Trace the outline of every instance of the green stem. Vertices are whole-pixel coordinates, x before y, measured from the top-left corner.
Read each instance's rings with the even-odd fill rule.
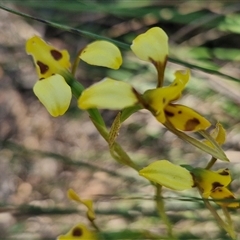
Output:
[[[203,200],[206,206],[209,210],[213,216],[216,220],[216,221],[220,227],[226,231],[230,236],[233,239],[235,239],[235,234],[231,227],[229,227],[229,225],[225,223],[222,219],[218,214],[216,211],[209,202],[208,200],[203,198]],[[201,196],[202,196],[202,193],[199,187],[197,187]]]
[[[72,68],[71,72],[74,77],[76,72],[76,71],[80,61],[80,56],[82,52],[83,49],[82,49],[78,51],[77,57],[76,57],[72,66]]]
[[[156,203],[158,212],[162,219],[162,220],[165,224],[167,228],[168,235],[170,239],[175,239],[173,235],[172,229],[172,225],[165,211],[164,202],[162,196],[162,186],[158,184],[156,186]]]
[[[230,216],[228,209],[226,208],[228,207],[222,206],[222,210],[225,216],[228,223],[229,229],[228,227],[229,231],[229,235],[234,239],[236,239],[236,235],[234,230],[233,223],[231,218],[231,214]]]
[[[0,9],[2,9],[9,12],[25,18],[32,19],[39,22],[46,24],[52,27],[67,31],[68,32],[90,38],[97,40],[105,40],[111,42],[116,45],[127,50],[130,49],[130,45],[128,44],[123,43],[116,40],[114,40],[110,38],[102,36],[86,31],[74,28],[61,24],[46,20],[30,15],[14,10],[2,5],[0,5]]]
[[[212,157],[210,161],[205,168],[205,169],[209,169],[214,165],[217,160],[217,158],[213,157]]]
[[[50,26],[76,34],[84,36],[90,38],[98,40],[105,40],[111,42],[121,48],[128,50],[130,49],[130,44],[127,44],[110,38],[97,35],[87,31],[81,30],[64,25],[60,24],[50,21],[38,18],[18,11],[14,10],[2,5],[0,5],[0,9],[2,9],[6,11],[17,15],[25,18],[32,19],[39,22],[46,24]],[[203,72],[216,75],[235,81],[239,83],[239,79],[229,75],[223,73],[219,71],[208,68],[206,68],[199,66],[198,65],[189,63],[183,60],[175,59],[177,58],[168,57],[169,62],[172,62],[193,69],[197,69]]]
[[[110,150],[111,155],[119,162],[132,168],[139,172],[140,168],[140,167],[136,165],[128,155],[117,142],[114,142],[111,147]],[[91,119],[94,125],[98,131],[105,140],[108,144],[109,142],[109,134],[106,128],[101,125],[100,125],[92,119]],[[115,154],[116,152],[117,156]]]
[[[64,72],[60,74],[62,74],[66,81],[69,85],[71,87],[72,93],[78,100],[81,95],[82,93],[85,88],[84,87],[81,83],[76,80],[70,72]],[[92,108],[94,109],[89,109],[87,110],[91,118],[92,119],[100,125],[103,126],[105,126],[105,123],[98,109]]]

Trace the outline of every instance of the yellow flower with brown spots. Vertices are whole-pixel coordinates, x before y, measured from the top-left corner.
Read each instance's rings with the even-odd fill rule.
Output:
[[[149,110],[156,118],[160,122],[164,124],[168,121],[177,129],[183,131],[193,131],[206,130],[211,124],[211,123],[191,108],[175,103],[181,96],[182,92],[190,77],[190,70],[180,71],[176,71],[174,82],[170,85],[162,88],[165,67],[166,65],[168,54],[168,38],[165,32],[160,27],[154,27],[134,39],[131,48],[136,56],[145,61],[151,62],[156,68],[158,75],[158,81],[157,88],[148,90],[141,94],[139,93],[128,83],[107,78],[99,82],[84,90],[78,101],[78,104],[81,109],[98,108],[103,108],[117,110],[121,110],[128,107],[139,105]]]
[[[69,53],[65,50],[61,51],[48,44],[39,37],[35,36],[27,40],[26,45],[26,52],[33,57],[39,79],[36,83],[33,88],[34,93],[52,116],[56,117],[64,114],[67,110],[70,104],[72,96],[71,85],[67,78],[69,75],[71,66]],[[86,46],[81,52],[79,56],[80,59],[92,65],[102,66],[117,69],[121,65],[122,61],[121,53],[117,47],[111,43],[106,41],[96,41]]]
[[[235,199],[234,195],[227,187],[230,183],[231,182],[231,178],[229,170],[227,168],[214,171],[209,170],[200,168],[196,168],[191,170],[192,173],[194,177],[195,184],[199,187],[202,192],[202,196],[205,198],[212,197],[210,198],[216,199],[217,204],[228,207],[232,208],[236,208],[240,207],[239,203],[238,202],[230,201]],[[223,200],[221,201],[217,201],[218,200]]]
[[[97,234],[95,232],[91,231],[83,224],[78,224],[74,226],[67,234],[59,236],[57,239],[58,240],[88,240],[86,239],[93,240],[97,240]]]

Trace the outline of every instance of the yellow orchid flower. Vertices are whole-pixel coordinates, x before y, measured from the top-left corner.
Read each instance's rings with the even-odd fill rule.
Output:
[[[155,182],[161,185],[174,190],[184,190],[192,188],[194,185],[193,179],[191,173],[187,170],[181,166],[175,165],[170,162],[166,160],[159,160],[152,163],[146,167],[139,171],[139,174],[144,177],[151,181]]]
[[[156,88],[157,89],[147,90],[143,95],[143,96],[152,112],[155,116],[158,121],[164,124],[167,120],[177,129],[184,131],[195,131],[202,130],[207,128],[212,124],[194,110],[188,107],[178,104],[173,104],[173,102],[177,100],[180,96],[185,86],[189,80],[190,74],[189,70],[184,71],[177,71],[175,74],[175,78],[174,82],[170,85],[166,87]]]
[[[67,234],[59,236],[57,239],[58,240],[96,240],[98,239],[96,233],[92,231],[91,231],[83,224],[78,224],[74,226]]]
[[[95,108],[105,108],[115,110],[121,110],[125,108],[134,106],[139,104],[143,107],[151,111],[158,121],[164,124],[168,121],[177,129],[183,131],[195,131],[204,130],[212,124],[191,108],[178,104],[174,104],[174,102],[181,97],[182,92],[190,77],[190,70],[180,71],[176,71],[173,83],[166,87],[162,87],[164,71],[168,54],[168,38],[165,32],[161,28],[155,27],[134,38],[131,48],[136,56],[145,61],[148,61],[154,64],[158,72],[158,88],[147,90],[142,94],[138,93],[130,84],[111,79],[105,79],[83,91],[83,92],[78,101],[78,106],[83,109]]]
[[[26,45],[26,50],[27,54],[32,55],[36,68],[39,79],[34,86],[34,92],[40,101],[46,108],[51,115],[55,117],[62,115],[66,112],[70,104],[72,95],[71,89],[68,84],[72,85],[66,78],[70,73],[69,67],[71,66],[69,54],[65,49],[61,51],[48,44],[38,36],[35,36],[27,40]],[[118,48],[112,43],[105,41],[96,41],[86,46],[80,53],[79,58],[92,65],[95,65],[107,67],[115,69],[119,68],[122,62],[121,54]]]
[[[223,199],[221,200],[230,199],[228,200],[235,199],[235,198],[232,192],[226,188],[231,183],[231,178],[230,173],[228,169],[220,169],[216,171],[213,171],[205,169],[200,168],[196,168],[191,170],[192,173],[194,177],[195,184],[201,189],[203,197],[206,198],[210,197],[217,200],[216,201],[216,203],[222,206],[231,207],[239,207],[239,203],[235,202],[225,201],[217,201]]]
[[[89,220],[92,221],[95,219],[95,213],[93,208],[93,204],[92,200],[84,199],[86,200],[81,199],[73,189],[69,189],[68,192],[68,198],[70,198],[70,199],[82,204],[86,206],[88,210],[87,211],[87,215]]]

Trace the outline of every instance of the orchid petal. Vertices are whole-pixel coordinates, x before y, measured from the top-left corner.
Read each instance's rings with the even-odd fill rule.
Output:
[[[175,190],[183,190],[192,188],[194,184],[193,179],[191,173],[184,168],[180,166],[172,164],[172,163],[166,160],[160,160],[152,163],[146,167],[139,171],[139,174],[144,177],[150,180],[168,188]]]
[[[101,108],[118,110],[135,105],[138,101],[136,94],[134,93],[134,89],[128,83],[114,80],[109,78],[106,78],[101,81],[84,90],[78,101],[78,105],[80,109]]]
[[[160,63],[165,66],[166,59],[168,54],[168,37],[164,31],[161,28],[157,27],[153,27],[144,33],[137,36],[133,41],[131,48],[134,53],[138,58],[142,60],[151,62]]]
[[[72,95],[71,90],[71,89],[64,79],[61,75],[56,74],[52,76],[45,79],[39,80],[34,86],[33,90],[35,94],[43,105],[44,105],[50,114],[54,117],[56,117],[62,115],[66,112],[69,107],[71,100]]]
[[[177,129],[183,131],[195,131],[204,130],[208,128],[211,124],[210,122],[199,114],[189,107],[178,104],[169,104],[164,108],[165,115],[169,122]],[[158,115],[156,118],[158,119]]]
[[[70,58],[68,52],[65,50],[60,51],[48,44],[39,37],[35,36],[31,38],[26,42],[26,51],[28,54],[33,56],[34,61],[37,71],[39,78],[45,78],[49,77],[54,74],[60,74],[64,71],[68,70],[71,64],[70,63]]]
[[[59,236],[57,239],[58,240],[87,240],[85,239],[92,240],[96,240],[98,239],[95,233],[91,231],[83,224],[78,224],[74,226],[67,234]]]
[[[228,189],[224,187],[220,187],[216,189],[210,194],[210,197],[214,199],[218,199],[229,200],[229,201],[217,201],[215,202],[221,206],[223,206],[233,208],[239,208],[240,206],[239,202],[232,202],[230,201],[236,199],[235,198],[233,193]]]
[[[121,66],[122,62],[122,58],[120,50],[115,45],[110,42],[104,41],[96,41],[92,43],[87,45],[82,51],[80,55],[81,59],[89,64],[94,65],[107,67],[113,69],[117,69]]]

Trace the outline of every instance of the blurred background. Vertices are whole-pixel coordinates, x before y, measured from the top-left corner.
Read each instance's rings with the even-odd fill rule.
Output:
[[[113,160],[108,151],[108,145],[99,135],[90,121],[87,113],[78,109],[76,99],[72,100],[71,106],[65,115],[57,118],[51,117],[33,93],[32,88],[37,79],[32,59],[25,53],[25,41],[33,35],[39,35],[59,49],[68,49],[73,62],[79,50],[94,40],[77,34],[54,28],[43,23],[18,16],[0,9],[0,207],[0,239],[19,239],[32,240],[55,239],[59,235],[68,231],[75,223],[82,222],[88,224],[85,215],[86,209],[67,199],[67,189],[72,188],[83,198],[93,198],[97,215],[96,224],[112,239],[154,239],[154,234],[166,237],[166,229],[158,215],[155,207],[153,187],[135,172]],[[35,17],[90,32],[129,44],[139,34],[154,26],[159,26],[169,35],[170,59],[166,67],[165,80],[166,85],[173,81],[175,71],[190,66],[192,77],[185,90],[181,102],[195,109],[215,124],[220,121],[227,130],[227,141],[223,147],[231,163],[218,161],[214,169],[229,167],[232,177],[231,188],[240,199],[240,83],[240,3],[236,1],[201,1],[107,0],[103,1],[59,0],[44,1],[29,0],[19,1],[1,0],[0,4]],[[167,159],[177,164],[190,164],[194,166],[205,167],[211,157],[206,154],[184,142],[169,132],[146,111],[142,110],[129,118],[121,127],[118,141],[137,164],[143,167],[156,160]],[[193,198],[199,196],[196,190],[175,192],[164,189],[167,212],[174,226],[174,232],[179,239],[230,239],[218,227],[214,219],[205,208],[203,202]],[[153,66],[137,59],[130,50],[121,49],[124,61],[122,67],[117,71],[88,65],[80,61],[76,77],[86,87],[107,76],[116,79],[130,82],[135,88],[142,92],[156,86],[157,75]],[[118,112],[103,110],[102,114],[109,127]],[[234,208],[231,213],[240,239],[240,225],[239,210]]]

